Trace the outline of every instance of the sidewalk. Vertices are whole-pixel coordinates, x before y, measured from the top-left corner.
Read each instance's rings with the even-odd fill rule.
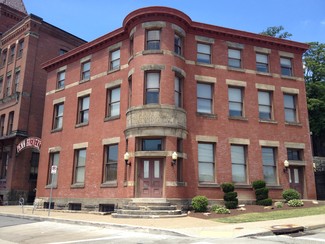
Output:
[[[126,228],[134,230],[145,231],[151,233],[163,233],[177,235],[185,235],[194,237],[209,238],[233,238],[250,235],[271,232],[271,227],[277,225],[301,225],[304,227],[309,229],[321,227],[325,227],[325,214],[312,216],[286,219],[235,224],[228,224],[220,223],[209,220],[201,219],[188,216],[187,217],[159,219],[125,219],[113,218],[109,215],[102,215],[93,213],[73,212],[66,212],[51,210],[49,217],[47,210],[36,210],[32,214],[32,206],[24,206],[23,210],[21,206],[0,206],[0,216],[13,216],[22,218],[40,220],[79,224],[86,224],[96,226],[110,226],[120,228]]]

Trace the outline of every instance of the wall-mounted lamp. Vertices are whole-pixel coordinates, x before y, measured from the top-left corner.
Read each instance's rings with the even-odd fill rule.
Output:
[[[287,172],[289,165],[290,165],[288,160],[285,160],[284,163],[284,167],[283,172]]]
[[[131,166],[131,162],[129,162],[129,160],[130,156],[128,152],[127,151],[124,155],[125,164],[129,166]]]
[[[317,169],[316,168],[316,163],[313,163],[313,169],[315,173]]]
[[[172,155],[172,160],[171,164],[173,167],[176,163],[178,156],[179,155],[175,152],[173,152]]]

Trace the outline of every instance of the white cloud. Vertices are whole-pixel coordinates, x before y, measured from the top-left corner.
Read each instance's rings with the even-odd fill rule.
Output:
[[[325,20],[324,20],[320,22],[321,25],[325,25]]]

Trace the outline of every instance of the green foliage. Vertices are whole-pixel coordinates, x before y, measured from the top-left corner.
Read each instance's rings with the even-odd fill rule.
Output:
[[[311,42],[307,44],[311,45],[310,46],[309,50],[308,50],[304,53],[303,58],[305,69],[305,78],[306,82],[325,82],[325,43],[313,42]]]
[[[224,193],[233,192],[235,188],[234,189],[234,184],[232,183],[226,183],[228,182],[221,184],[221,187]]]
[[[323,154],[319,151],[322,151],[324,147],[325,141],[325,43],[311,42],[307,44],[311,45],[310,46],[309,50],[304,53],[303,57],[303,61],[305,69],[305,73],[304,74],[306,83],[307,101],[309,117],[310,129],[313,134],[313,139],[314,149],[316,154]]]
[[[289,39],[292,35],[291,33],[284,31],[284,27],[282,26],[272,26],[274,27],[269,27],[264,31],[259,34],[269,36],[280,38],[283,39]]]
[[[275,202],[274,205],[276,208],[283,208],[284,205],[283,202]]]
[[[224,201],[233,201],[237,199],[237,194],[238,196],[237,192],[228,192],[224,194]]]
[[[271,206],[272,204],[272,199],[271,198],[267,198],[265,199],[257,200],[256,203],[258,205],[267,206]]]
[[[233,209],[237,208],[238,205],[237,192],[234,192],[234,190],[235,188],[233,183],[226,182],[226,183],[221,184],[221,187],[224,193],[225,193],[224,195],[225,207],[228,209]]]
[[[268,197],[269,189],[264,187],[265,188],[260,188],[255,190],[256,200],[258,200],[267,199]]]
[[[192,199],[192,205],[193,209],[197,212],[205,212],[207,209],[208,204],[208,200],[207,197],[203,196],[197,196]]]
[[[230,210],[223,206],[217,205],[213,205],[211,209],[212,211],[218,214],[230,214]]]
[[[257,180],[252,183],[253,188],[255,189],[256,203],[258,205],[267,206],[271,206],[272,204],[272,199],[268,197],[269,190],[270,189],[266,188],[266,182],[263,180]]]
[[[304,205],[303,201],[298,199],[291,199],[293,200],[289,200],[287,204],[288,204],[289,207],[300,207]]]
[[[254,181],[252,184],[253,189],[257,190],[256,189],[264,188],[266,186],[266,182],[263,180],[256,180],[258,181]]]
[[[286,189],[288,190],[284,190],[282,193],[282,196],[286,201],[287,202],[294,199],[300,199],[300,193],[293,189]]]
[[[225,207],[228,209],[236,209],[238,205],[238,199],[231,201],[225,201]]]
[[[325,133],[325,82],[315,81],[316,82],[312,82],[306,83],[307,100],[308,112],[309,114],[310,128],[314,135],[321,135]]]

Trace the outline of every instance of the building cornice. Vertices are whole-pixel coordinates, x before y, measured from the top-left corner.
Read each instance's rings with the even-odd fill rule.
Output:
[[[99,49],[115,42],[123,40],[123,38],[127,38],[134,27],[139,23],[144,22],[162,20],[160,21],[167,20],[178,25],[187,32],[204,35],[210,37],[214,37],[218,36],[222,39],[238,42],[242,41],[251,45],[258,46],[265,46],[269,48],[276,45],[279,48],[293,52],[302,53],[309,49],[309,45],[293,41],[271,37],[253,33],[217,26],[192,21],[190,17],[178,10],[166,7],[155,6],[155,7],[142,8],[132,12],[126,16],[123,22],[123,27],[111,32],[88,43],[78,47],[71,51],[59,57],[54,58],[42,64],[42,68],[48,71],[50,71],[61,65],[65,65],[70,59],[76,59],[91,53],[95,49]]]

